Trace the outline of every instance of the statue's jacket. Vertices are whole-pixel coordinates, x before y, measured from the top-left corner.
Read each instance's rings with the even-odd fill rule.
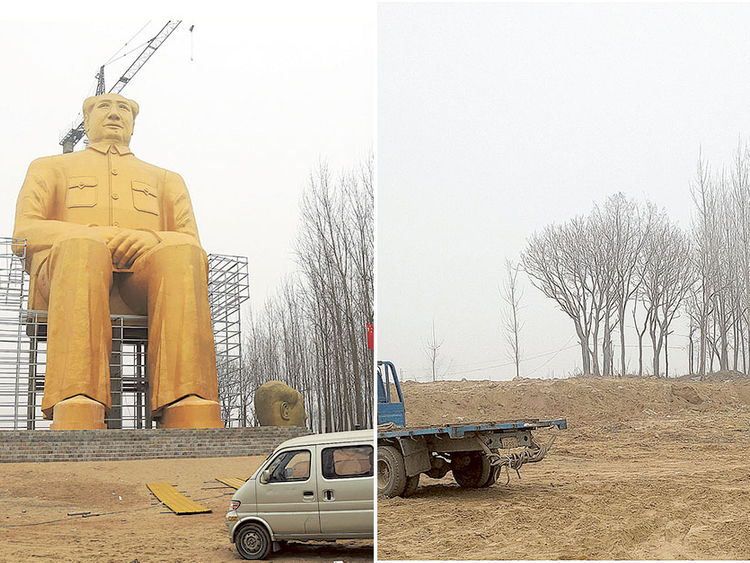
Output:
[[[14,238],[26,239],[27,257],[27,271],[33,275],[58,237],[82,226],[112,226],[153,232],[161,240],[189,236],[199,243],[199,237],[191,201],[183,179],[178,174],[144,162],[134,156],[127,145],[104,143],[91,144],[83,151],[40,158],[31,163],[17,202]]]

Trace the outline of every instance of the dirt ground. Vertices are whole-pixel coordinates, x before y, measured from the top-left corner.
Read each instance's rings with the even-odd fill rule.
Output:
[[[439,481],[423,477],[413,498],[378,499],[378,557],[384,559],[750,559],[750,381],[732,373],[705,381],[646,378],[578,378],[563,380],[516,380],[509,382],[448,381],[429,384],[406,383],[404,390],[409,425],[531,418],[566,417],[569,430],[537,432],[543,442],[554,432],[558,438],[545,461],[522,468],[520,481],[514,472],[507,487],[505,474],[489,489],[462,490],[449,475]]]
[[[114,462],[28,463],[0,464],[0,561],[14,562],[40,560],[75,562],[87,561],[129,563],[166,562],[211,562],[242,561],[227,536],[224,518],[234,491],[213,480],[217,477],[248,477],[262,461],[262,457],[161,460]],[[319,561],[371,561],[373,557],[373,541],[347,541],[334,544],[290,543],[287,549],[274,555],[272,560]],[[151,481],[172,483],[195,500],[212,509],[208,514],[177,516],[157,502],[145,485]],[[66,514],[84,511],[100,515],[83,518]]]

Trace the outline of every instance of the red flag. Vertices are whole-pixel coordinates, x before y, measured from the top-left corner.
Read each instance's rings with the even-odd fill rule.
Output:
[[[367,340],[368,350],[374,350],[374,328],[373,324],[368,324],[366,325],[367,329]]]

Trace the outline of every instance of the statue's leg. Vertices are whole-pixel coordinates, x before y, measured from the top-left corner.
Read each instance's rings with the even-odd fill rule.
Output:
[[[184,242],[162,242],[135,262],[132,274],[125,275],[118,281],[120,293],[127,304],[137,311],[147,310],[149,319],[148,370],[150,385],[151,408],[161,427],[222,427],[219,405],[214,343],[207,292],[207,257],[202,248],[186,236]]]
[[[109,297],[112,281],[111,253],[102,241],[77,235],[58,240],[52,247],[46,262],[41,266],[37,280],[38,288],[49,304],[48,315],[47,362],[42,410],[46,419],[53,418],[52,429],[84,429],[105,428],[104,419],[105,411],[110,405],[109,359],[111,348],[111,332]]]

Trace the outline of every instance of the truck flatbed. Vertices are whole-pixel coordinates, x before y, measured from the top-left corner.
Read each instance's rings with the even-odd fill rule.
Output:
[[[529,419],[518,420],[466,423],[442,425],[413,426],[409,427],[378,430],[378,438],[391,438],[423,436],[445,434],[453,438],[463,438],[467,432],[490,432],[508,430],[532,430],[543,428],[556,427],[561,430],[567,429],[566,419],[547,420]]]

